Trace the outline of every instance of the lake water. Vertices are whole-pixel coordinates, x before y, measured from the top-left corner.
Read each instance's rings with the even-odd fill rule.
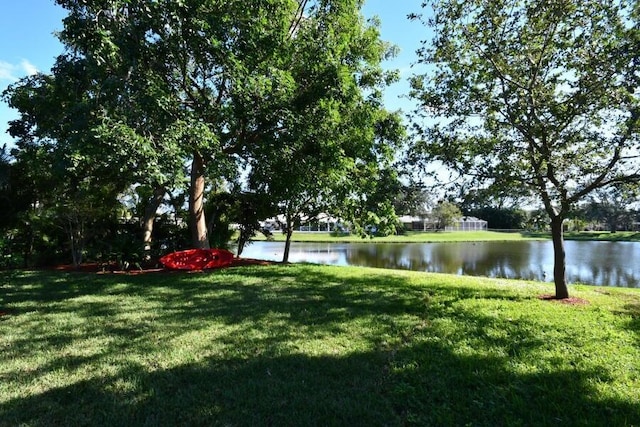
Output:
[[[420,243],[400,244],[367,242],[363,243],[292,243],[289,261],[348,266],[365,266],[394,269],[401,269],[455,274],[546,281],[552,281],[553,271],[553,249],[551,241],[511,242]],[[601,286],[640,287],[640,242],[619,242],[565,241],[567,259],[566,266],[568,283],[581,283]],[[242,257],[279,261],[283,259],[284,242],[255,242],[244,249]]]

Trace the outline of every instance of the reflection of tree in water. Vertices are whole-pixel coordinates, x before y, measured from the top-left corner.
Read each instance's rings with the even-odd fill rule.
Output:
[[[339,265],[347,265],[346,260],[346,250],[344,246],[327,243],[317,243],[311,244],[297,243],[293,243],[290,250],[289,258],[290,262],[306,262],[322,264]]]
[[[568,243],[568,260],[570,255],[576,260],[572,268],[568,268],[567,275],[570,281],[575,282],[590,283],[607,286],[636,287],[640,284],[640,272],[633,268],[638,264],[634,261],[640,258],[640,245],[630,242],[580,242],[583,244]]]
[[[414,270],[422,270],[414,262],[414,257],[406,252],[411,245],[363,243],[364,244],[353,244],[346,250],[346,260],[349,265],[368,266],[379,268]]]
[[[522,272],[529,269],[529,250],[528,245],[514,245],[509,242],[478,242],[476,243],[456,244],[459,257],[458,274],[480,276],[511,278],[522,278]],[[449,257],[450,263],[455,258]]]
[[[618,266],[608,265],[590,265],[590,275],[586,278],[577,273],[575,282],[582,282],[593,281],[591,282],[610,286],[627,287],[636,287],[639,281],[632,271],[622,269]]]
[[[508,243],[483,242],[473,243],[441,243],[419,244],[360,244],[354,245],[348,249],[346,255],[348,265],[365,265],[382,268],[387,268],[469,275],[512,278],[520,277],[518,272],[525,270],[529,265],[528,252]]]

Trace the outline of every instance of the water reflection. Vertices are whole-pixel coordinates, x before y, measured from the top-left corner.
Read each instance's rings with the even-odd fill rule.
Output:
[[[291,243],[290,262],[304,262],[339,265],[368,266],[372,267],[448,273],[453,274],[551,281],[553,272],[553,249],[551,242],[484,242],[464,243],[384,244],[371,242],[349,244]],[[567,277],[570,283],[584,283],[605,286],[640,287],[640,266],[633,261],[640,258],[640,243],[630,242],[588,242],[566,241]],[[245,249],[242,256],[270,260],[281,260],[285,244],[278,242],[256,242]]]

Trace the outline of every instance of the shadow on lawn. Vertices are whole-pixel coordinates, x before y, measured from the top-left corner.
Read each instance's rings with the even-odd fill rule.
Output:
[[[11,350],[16,357],[49,346],[67,345],[78,339],[104,335],[111,339],[101,352],[89,357],[69,358],[61,355],[33,372],[10,374],[29,385],[49,371],[82,369],[111,362],[116,369],[93,380],[84,380],[29,396],[0,403],[0,425],[311,425],[532,425],[561,424],[624,425],[640,423],[640,409],[622,401],[597,399],[590,383],[606,380],[606,372],[568,367],[550,372],[520,373],[508,366],[516,352],[531,352],[543,345],[527,328],[519,328],[516,321],[480,315],[469,310],[452,310],[452,306],[463,299],[520,300],[511,292],[436,285],[428,288],[407,286],[401,276],[380,275],[345,277],[317,267],[250,268],[202,274],[117,277],[80,275],[66,276],[70,290],[59,284],[11,294],[11,301],[52,315],[67,310],[77,314],[86,321],[74,330],[58,330],[58,340],[30,343],[31,336],[17,342]],[[128,350],[161,358],[170,340],[211,325],[232,326],[230,330],[209,338],[229,349],[167,370],[127,359]],[[336,356],[300,354],[291,342],[341,334],[358,320],[375,327],[361,329],[368,346]],[[477,345],[503,349],[506,355],[468,357],[461,348],[473,337],[480,337]],[[131,321],[141,299],[156,308]],[[482,330],[495,323],[506,335],[497,337],[483,336]],[[86,302],[82,297],[112,296],[123,305],[114,304],[112,299]],[[450,331],[436,325],[440,321],[451,325]]]
[[[597,372],[561,370],[551,373],[520,375],[504,372],[494,360],[458,357],[445,347],[434,345],[418,345],[395,353],[373,352],[354,354],[344,357],[313,357],[298,355],[244,359],[209,359],[202,363],[182,366],[170,370],[150,372],[140,366],[130,366],[114,376],[92,381],[84,381],[29,397],[0,404],[0,426],[22,425],[44,426],[53,425],[278,425],[361,425],[365,426],[386,425],[632,425],[640,420],[640,409],[621,402],[592,400],[589,382],[601,374]],[[390,367],[400,360],[414,361],[404,369]]]

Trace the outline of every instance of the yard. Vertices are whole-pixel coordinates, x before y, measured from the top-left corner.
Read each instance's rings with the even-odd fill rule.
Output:
[[[552,292],[549,284],[383,270],[302,265],[241,267],[202,273],[101,274],[52,272],[0,272],[0,426],[94,425],[388,425],[640,425],[640,291],[627,289],[575,287],[571,304],[540,298]]]

